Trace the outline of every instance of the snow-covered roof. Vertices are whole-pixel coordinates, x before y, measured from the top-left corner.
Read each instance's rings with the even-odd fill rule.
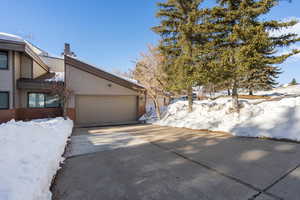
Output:
[[[119,78],[123,79],[132,83],[138,85],[142,87],[145,87],[136,80],[128,77],[127,77],[119,75],[115,73],[112,74],[116,76]],[[106,70],[100,69],[104,71]],[[108,73],[110,72],[105,71]]]
[[[19,42],[26,44],[34,53],[40,56],[44,55],[45,56],[49,55],[47,54],[49,53],[39,48],[23,38],[19,36],[12,34],[1,32],[0,33],[0,40],[4,40],[8,41]]]
[[[15,35],[7,33],[1,32],[0,33],[0,38],[1,40],[5,40],[17,42],[25,42],[25,41],[22,37]]]

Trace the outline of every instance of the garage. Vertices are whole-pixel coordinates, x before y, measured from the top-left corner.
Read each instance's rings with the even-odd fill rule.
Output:
[[[133,122],[137,120],[137,96],[99,96],[91,95],[93,96],[78,95],[76,98],[76,115],[77,113],[76,122],[77,124],[86,125],[93,125],[127,123]]]
[[[104,125],[129,124],[136,123],[141,116],[145,113],[146,95],[146,91],[144,87],[135,82],[130,79],[126,78],[110,73],[72,57],[65,56],[65,85],[72,93],[68,103],[68,111],[70,118],[74,120],[77,127],[99,126]]]

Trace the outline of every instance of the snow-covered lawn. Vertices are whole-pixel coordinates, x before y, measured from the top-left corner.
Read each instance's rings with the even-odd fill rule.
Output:
[[[29,122],[18,122],[12,121],[0,125],[0,200],[51,200],[51,192],[49,191],[52,179],[59,168],[60,162],[64,161],[62,156],[68,139],[72,131],[73,123],[71,120],[65,120],[62,118],[54,118],[56,119],[42,120],[37,120]]]
[[[278,97],[279,96],[283,97],[282,99],[272,100],[274,99],[266,100],[261,99],[255,100],[251,100],[241,99],[242,108],[239,114],[231,111],[231,98],[227,97],[219,98],[215,100],[210,100],[194,101],[193,113],[188,113],[187,110],[188,105],[186,101],[179,101],[170,105],[161,120],[154,122],[154,124],[177,127],[184,127],[194,129],[203,129],[207,130],[228,132],[234,135],[240,136],[259,137],[264,137],[282,139],[287,139],[300,141],[300,85],[283,88],[279,88],[272,91],[264,92],[259,92],[260,95],[270,95]]]

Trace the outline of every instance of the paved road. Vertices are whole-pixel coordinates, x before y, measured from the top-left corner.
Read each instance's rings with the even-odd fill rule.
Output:
[[[141,125],[137,126],[127,126],[104,128],[75,129],[67,153],[68,157],[52,188],[54,200],[60,200],[175,200],[260,200],[274,200],[278,199],[293,200],[300,200],[300,144],[268,140],[233,137],[224,133],[211,133],[186,129],[154,126],[150,125]]]

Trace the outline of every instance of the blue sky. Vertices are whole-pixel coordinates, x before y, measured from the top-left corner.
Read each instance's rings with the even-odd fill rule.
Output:
[[[14,0],[2,0],[0,16],[2,20],[0,32],[6,32],[19,35],[30,41],[39,47],[55,55],[59,55],[63,49],[63,44],[66,42],[70,43],[72,49],[79,57],[104,69],[111,71],[116,70],[126,71],[134,65],[132,61],[136,60],[141,52],[146,50],[148,44],[155,44],[160,38],[149,29],[159,22],[155,17],[156,5],[154,0],[132,0],[128,1],[80,0],[28,0],[24,1]],[[263,18],[270,19],[281,19],[294,17],[300,19],[300,1],[294,0],[292,3],[282,2],[266,16]],[[284,83],[288,82],[294,77],[300,81],[300,56],[295,56],[281,66],[284,73],[280,77],[279,82]],[[295,27],[294,31],[300,34],[300,25]],[[300,44],[295,46],[300,48]]]

